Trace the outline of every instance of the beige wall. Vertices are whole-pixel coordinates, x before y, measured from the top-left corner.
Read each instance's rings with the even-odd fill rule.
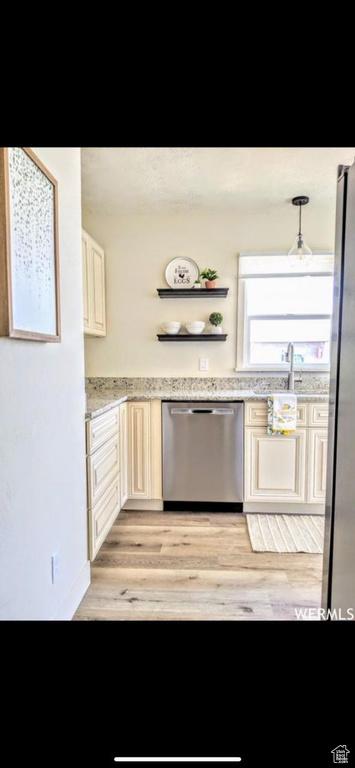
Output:
[[[0,619],[45,620],[56,618],[70,619],[89,584],[89,567],[87,555],[85,450],[84,427],[85,400],[84,391],[84,355],[82,331],[81,210],[80,150],[73,148],[33,148],[58,181],[59,207],[59,239],[62,343],[46,343],[0,338],[0,419],[1,429],[0,454]],[[51,583],[51,554],[59,551],[60,573],[56,584]]]
[[[290,205],[257,215],[240,217],[237,213],[201,212],[181,214],[98,216],[82,214],[84,227],[105,248],[107,265],[107,337],[102,339],[85,339],[86,376],[231,376],[236,366],[237,253],[249,250],[289,250],[296,234],[297,220],[294,207]],[[220,275],[219,286],[229,286],[228,298],[221,300],[189,300],[168,301],[159,299],[155,288],[165,286],[164,271],[169,260],[176,256],[188,256],[195,260],[201,269],[206,266],[217,268]],[[223,331],[228,333],[227,342],[219,344],[160,344],[155,337],[162,321],[207,319],[211,311],[221,311],[224,317]],[[314,208],[308,210],[304,230],[307,242],[315,249],[333,250],[334,244],[335,216]],[[209,370],[204,374],[199,372],[199,360],[200,356],[209,358]]]

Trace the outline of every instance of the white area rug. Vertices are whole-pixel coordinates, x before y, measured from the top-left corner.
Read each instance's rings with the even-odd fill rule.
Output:
[[[253,551],[260,552],[296,553],[297,552],[322,554],[324,546],[324,516],[292,515],[246,514],[249,535]]]

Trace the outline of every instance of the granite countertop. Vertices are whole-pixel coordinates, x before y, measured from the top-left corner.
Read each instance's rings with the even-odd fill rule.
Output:
[[[266,391],[240,390],[232,390],[218,389],[214,391],[208,390],[178,390],[174,389],[156,390],[147,388],[143,390],[128,391],[93,390],[87,391],[87,402],[85,418],[89,420],[98,416],[116,406],[126,401],[141,401],[154,399],[182,401],[230,401],[234,400],[251,401],[266,400],[270,392]],[[330,393],[324,392],[295,392],[299,402],[328,402]],[[288,390],[282,390],[279,394],[286,394]]]

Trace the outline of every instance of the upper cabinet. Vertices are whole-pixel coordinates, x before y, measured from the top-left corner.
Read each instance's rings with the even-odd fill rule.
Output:
[[[91,287],[91,271],[89,268],[89,246],[90,236],[82,229],[82,261],[83,283],[83,318],[84,332],[87,332],[90,326],[90,314],[89,307],[90,303],[89,292],[89,284]]]
[[[82,257],[83,279],[83,325],[85,335],[98,336],[106,336],[106,319],[105,296],[105,257],[103,248],[86,232],[82,229]]]

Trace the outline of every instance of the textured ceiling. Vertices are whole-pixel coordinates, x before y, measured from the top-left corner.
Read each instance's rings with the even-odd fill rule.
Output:
[[[215,210],[232,210],[250,214],[283,205],[296,195],[307,194],[312,205],[333,210],[335,206],[337,166],[341,164],[352,164],[355,156],[355,148],[147,148],[82,148],[82,180],[83,210],[88,213],[112,214],[122,212],[186,212],[200,209]]]

